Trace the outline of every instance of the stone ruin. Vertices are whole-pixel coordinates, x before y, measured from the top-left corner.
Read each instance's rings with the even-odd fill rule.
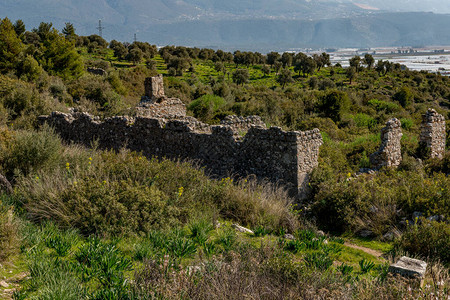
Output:
[[[421,126],[420,143],[425,147],[429,148],[430,157],[435,158],[442,159],[444,155],[445,151],[446,133],[446,127],[445,120],[444,116],[439,114],[433,109],[429,109],[423,116],[423,121]]]
[[[310,172],[318,165],[319,148],[322,144],[322,138],[318,129],[303,132],[297,131],[287,132],[278,127],[266,128],[260,117],[254,116],[244,118],[233,116],[225,118],[221,125],[210,126],[186,115],[186,109],[179,99],[172,99],[165,96],[161,76],[146,79],[146,95],[138,109],[141,113],[136,117],[118,116],[101,120],[86,113],[75,112],[70,114],[54,112],[47,116],[43,116],[39,119],[54,127],[64,141],[79,143],[90,146],[93,140],[97,140],[100,148],[118,150],[125,147],[131,150],[141,152],[148,157],[154,156],[175,159],[185,159],[197,161],[212,174],[219,176],[235,175],[240,176],[254,175],[258,178],[285,185],[293,195],[304,196]]]
[[[402,135],[401,124],[399,120],[394,118],[387,122],[385,127],[381,130],[381,145],[378,151],[374,153],[370,156],[370,163],[377,169],[384,167],[396,167],[402,162],[401,147],[401,139]],[[422,146],[429,149],[430,157],[435,158],[442,159],[445,153],[446,133],[445,120],[444,116],[440,115],[433,109],[429,109],[423,116],[423,120],[421,125],[420,144]]]
[[[174,98],[169,98],[165,96],[163,78],[161,74],[157,76],[146,78],[145,83],[145,95],[142,97],[141,102],[136,108],[137,116],[142,117],[153,117],[171,119],[177,119],[186,117],[186,108],[184,104],[180,99]]]
[[[370,161],[373,166],[378,169],[382,167],[397,167],[401,163],[402,159],[401,149],[401,145],[400,141],[402,136],[401,123],[398,119],[394,118],[386,122],[386,127],[382,128],[381,133],[381,145],[378,151],[370,155]]]

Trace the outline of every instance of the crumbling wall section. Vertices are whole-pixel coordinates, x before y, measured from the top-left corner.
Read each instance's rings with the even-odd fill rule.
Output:
[[[230,116],[226,116],[221,122],[221,126],[222,125],[230,126],[235,133],[240,134],[246,132],[255,126],[257,127],[266,128],[266,124],[262,121],[261,117],[255,115],[246,117],[239,116],[233,115],[228,115]]]
[[[212,173],[221,176],[236,175],[245,176],[253,173],[258,178],[265,178],[275,183],[280,183],[284,184],[296,192],[303,186],[308,174],[317,164],[319,147],[322,143],[322,139],[318,129],[305,132],[286,132],[277,127],[267,129],[255,126],[251,128],[243,138],[237,138],[232,127],[227,125],[210,126],[189,118],[178,120],[171,120],[158,118],[130,117],[115,117],[106,119],[102,122],[86,113],[79,113],[69,114],[54,112],[50,115],[42,117],[41,121],[48,122],[65,141],[80,143],[90,147],[93,140],[97,140],[99,148],[108,149],[118,149],[125,147],[135,151],[141,151],[145,156],[150,157],[154,156],[195,160],[205,167]]]
[[[420,143],[429,149],[429,153],[431,158],[435,158],[442,159],[445,153],[446,135],[446,128],[445,119],[442,115],[438,113],[433,109],[429,109],[423,116],[423,120],[421,126]]]
[[[140,117],[167,118],[169,119],[182,118],[186,116],[186,107],[184,103],[180,99],[174,98],[160,98],[162,102],[143,102],[138,106],[136,108],[136,115]]]
[[[394,118],[386,122],[386,127],[382,128],[381,133],[381,145],[378,151],[374,153],[370,156],[370,161],[373,166],[378,169],[382,167],[396,167],[400,164],[402,160],[401,147],[401,138],[402,136],[401,123],[398,119]]]

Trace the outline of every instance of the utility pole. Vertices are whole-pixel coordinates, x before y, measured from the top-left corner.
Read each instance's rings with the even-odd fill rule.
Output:
[[[99,31],[99,36],[102,37],[102,32],[104,28],[103,26],[102,28],[101,20],[99,20],[99,24],[97,28]]]
[[[137,35],[138,34],[134,33],[134,42],[137,42]]]

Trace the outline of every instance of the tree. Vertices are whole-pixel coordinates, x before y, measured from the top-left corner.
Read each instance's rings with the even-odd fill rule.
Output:
[[[14,26],[8,18],[6,18],[0,21],[0,72],[6,72],[14,69],[17,63],[19,55],[22,51],[23,47],[23,43],[22,42],[17,35]]]
[[[53,26],[52,23],[49,23],[41,22],[38,28],[36,29],[35,27],[32,31],[36,33],[37,33],[41,41],[44,41],[49,39],[49,35],[51,34],[52,26]]]
[[[279,60],[280,56],[281,55],[277,52],[271,52],[267,54],[267,62],[272,68],[275,63],[275,62]]]
[[[248,69],[237,69],[234,73],[233,71],[232,79],[233,77],[233,82],[234,82],[239,85],[242,84],[242,85],[248,82],[249,77],[249,73]]]
[[[313,54],[313,59],[315,63],[318,68],[319,72],[320,70],[320,69],[326,65],[330,65],[330,55],[324,52],[323,53],[319,55],[317,54]]]
[[[359,56],[355,56],[349,60],[350,66],[354,68],[356,72],[359,72],[360,69],[361,59]]]
[[[379,60],[376,65],[375,68],[375,69],[380,75],[383,74],[384,74],[385,70],[385,65],[383,60]]]
[[[130,50],[128,55],[127,58],[130,61],[135,65],[139,63],[140,63],[143,58],[143,51],[138,48],[134,48]]]
[[[316,65],[314,59],[302,53],[301,54],[299,53],[296,57],[295,59],[294,70],[300,74],[301,71],[302,73],[305,78],[308,74],[312,74],[314,72]]]
[[[65,27],[63,28],[62,33],[65,35],[66,39],[72,40],[73,39],[76,37],[75,30],[75,29],[72,23],[65,23]]]
[[[353,80],[356,76],[356,72],[355,67],[348,67],[346,71],[346,75],[350,82],[350,86],[351,85]]]
[[[274,66],[273,66],[276,73],[278,74],[278,73],[282,67],[282,62],[278,60],[276,62],[275,60]]]
[[[393,95],[393,99],[396,101],[397,101],[404,107],[410,106],[413,102],[414,98],[414,95],[408,87],[404,86],[398,91],[398,92]]]
[[[325,116],[330,118],[336,122],[341,120],[343,114],[348,111],[350,104],[350,100],[347,94],[344,92],[335,89],[333,90],[329,90],[321,99],[321,109],[325,115]]]
[[[371,54],[365,54],[364,58],[363,59],[363,63],[367,65],[367,67],[369,70],[373,67],[375,60]]]
[[[189,68],[191,61],[189,57],[172,57],[169,61],[167,66],[168,68],[172,68],[175,70],[176,74],[176,76],[182,76],[185,69]]]
[[[26,30],[26,29],[25,25],[23,21],[19,19],[14,24],[14,29],[18,37],[22,39],[23,36]]]
[[[41,23],[38,29],[32,29],[39,37],[40,41],[38,51],[35,52],[34,57],[44,69],[46,71],[51,75],[57,75],[65,79],[76,78],[82,75],[84,68],[83,60],[80,54],[76,51],[74,43],[68,40],[61,34],[57,30],[53,28],[51,23]]]
[[[283,89],[287,83],[293,82],[292,73],[289,69],[285,68],[284,69],[283,68],[277,78],[277,82],[281,84]]]
[[[115,40],[112,40],[110,43],[109,48],[113,50],[114,52],[114,56],[118,58],[120,60],[122,60],[126,58],[128,54],[128,48],[122,43]]]
[[[263,73],[265,77],[267,75],[270,74],[270,68],[266,65],[264,64],[261,69],[261,70]]]
[[[214,66],[216,71],[220,73],[220,72],[225,73],[226,70],[224,65],[221,61],[217,61],[219,62],[216,62]]]
[[[293,59],[293,55],[292,53],[284,52],[281,57],[281,61],[283,65],[283,67],[290,67],[292,65]]]

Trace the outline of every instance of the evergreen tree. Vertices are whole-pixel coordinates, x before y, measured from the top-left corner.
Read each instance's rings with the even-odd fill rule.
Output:
[[[0,21],[0,72],[3,73],[14,69],[17,63],[19,55],[22,51],[23,47],[23,43],[22,42],[17,35],[14,26],[8,18],[6,18]]]
[[[65,27],[63,28],[62,33],[65,35],[66,39],[71,39],[69,40],[76,38],[75,29],[72,23],[65,23]]]
[[[22,39],[23,36],[26,30],[25,25],[23,21],[19,19],[14,24],[14,29],[18,37]]]

